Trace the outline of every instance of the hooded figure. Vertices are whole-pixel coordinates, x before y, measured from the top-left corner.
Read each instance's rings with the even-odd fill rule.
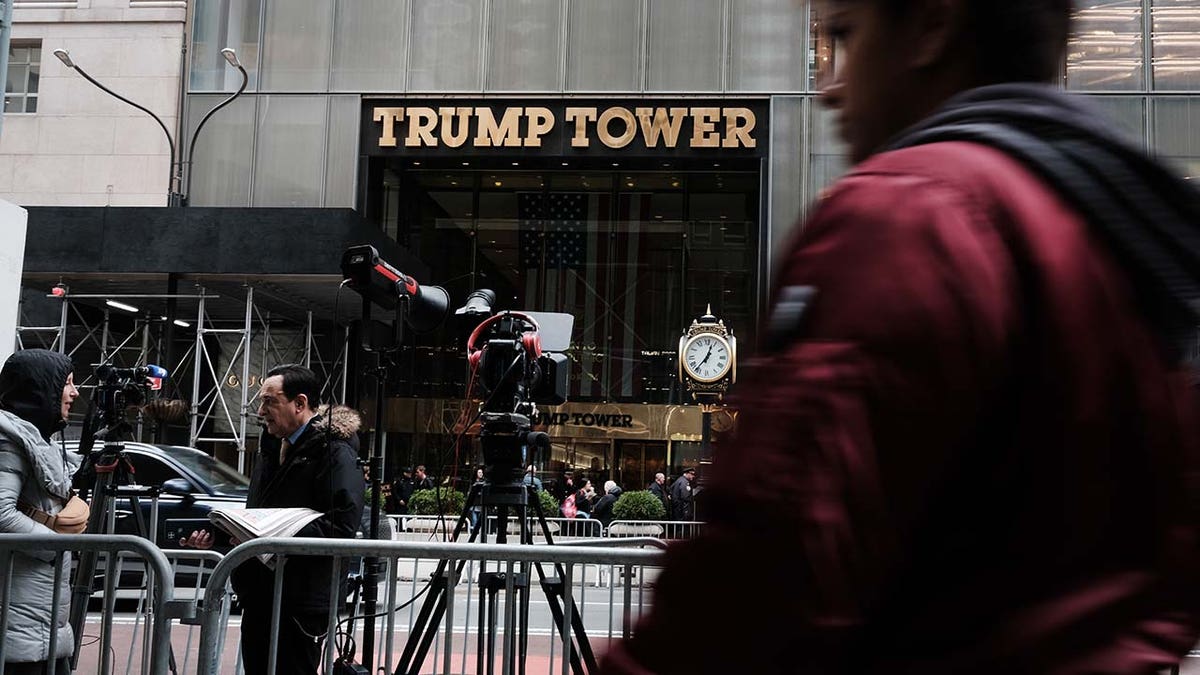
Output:
[[[18,508],[18,501],[53,515],[59,512],[70,498],[72,477],[79,464],[79,456],[51,442],[50,437],[65,426],[65,415],[78,392],[70,378],[73,368],[69,358],[59,353],[38,349],[15,352],[5,363],[0,373],[0,533],[54,534],[53,530],[29,517]],[[56,658],[70,656],[74,642],[69,622],[71,554],[63,554],[59,584],[55,589],[54,552],[23,550],[12,556],[11,611],[4,639],[6,663],[42,662],[49,660],[51,606],[58,603]]]

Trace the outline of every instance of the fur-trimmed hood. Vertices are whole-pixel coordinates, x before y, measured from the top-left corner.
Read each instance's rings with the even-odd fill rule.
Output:
[[[357,411],[344,405],[338,405],[331,407],[328,403],[317,408],[318,418],[314,419],[313,427],[322,433],[329,429],[334,437],[345,440],[355,437],[363,425],[362,415]]]

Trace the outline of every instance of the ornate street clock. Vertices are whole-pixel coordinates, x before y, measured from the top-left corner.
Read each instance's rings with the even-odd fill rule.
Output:
[[[680,338],[678,353],[679,379],[698,402],[711,403],[721,399],[728,389],[736,380],[736,339],[724,323],[713,315],[709,305],[704,316],[696,319]]]

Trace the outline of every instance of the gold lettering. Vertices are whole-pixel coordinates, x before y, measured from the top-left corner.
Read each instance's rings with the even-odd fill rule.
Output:
[[[554,115],[548,108],[542,107],[530,107],[525,109],[526,115],[529,121],[528,134],[524,142],[524,147],[542,147],[541,137],[551,130],[554,125]]]
[[[444,145],[455,148],[461,147],[466,142],[470,129],[470,118],[473,110],[469,107],[440,107],[439,111],[441,118],[441,140]],[[453,119],[456,114],[458,118],[458,133],[453,133]]]
[[[597,120],[597,108],[567,107],[565,114],[565,118],[568,123],[574,121],[575,125],[575,133],[571,142],[572,147],[588,147],[590,142],[587,136],[587,122]]]
[[[724,113],[726,121],[726,129],[722,147],[727,148],[745,147],[750,148],[756,147],[756,140],[749,135],[756,125],[756,117],[753,111],[747,108],[725,108]]]
[[[691,108],[693,119],[693,135],[691,141],[691,147],[719,147],[720,138],[715,125],[720,118],[720,108]]]
[[[382,132],[379,142],[379,147],[397,147],[397,140],[395,136],[395,123],[404,119],[404,108],[398,107],[376,107],[373,111],[373,119],[383,124]]]
[[[665,135],[665,147],[676,147],[679,134],[684,117],[688,114],[687,108],[670,108],[669,110],[661,108],[636,108],[636,114],[639,120],[645,145],[650,148],[657,147],[660,136]]]
[[[520,147],[521,143],[520,132],[520,119],[524,109],[519,107],[505,109],[502,119],[498,125],[490,108],[479,107],[474,110],[478,120],[478,131],[473,143],[475,147]]]
[[[410,107],[408,111],[409,119],[409,131],[405,141],[405,147],[415,147],[419,146],[432,147],[438,146],[438,142],[433,132],[437,125],[438,114],[430,107]]]
[[[637,126],[634,116],[628,109],[621,107],[607,108],[600,116],[597,125],[597,133],[602,143],[611,148],[623,148],[631,142],[637,133]],[[623,133],[619,136],[613,136],[609,130],[609,125],[615,118],[623,121],[625,128]]]

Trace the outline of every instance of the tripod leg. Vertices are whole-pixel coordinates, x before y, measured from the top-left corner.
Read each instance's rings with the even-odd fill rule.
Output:
[[[446,560],[441,560],[436,568],[431,581],[429,594],[423,602],[416,621],[409,627],[409,635],[399,663],[394,671],[394,675],[409,673],[413,675],[419,673],[445,611],[446,593],[450,578],[446,576],[448,564]],[[480,499],[480,485],[473,485],[456,525],[450,541],[456,541],[464,529],[468,518],[469,509]],[[453,573],[456,580],[466,565],[466,561],[459,561],[455,566]],[[481,530],[477,528],[471,533],[469,541],[473,542]]]
[[[72,671],[77,667],[88,604],[93,591],[94,580],[98,557],[98,551],[82,551],[73,581],[69,620],[74,633],[74,646],[70,664]],[[107,487],[112,481],[112,473],[97,470],[96,481],[91,494],[92,499],[86,532],[92,533],[101,532],[101,527],[107,506]]]
[[[576,675],[581,675],[585,672],[582,668],[586,664],[588,674],[598,672],[597,662],[586,634],[581,608],[575,607],[572,599],[572,610],[569,625],[565,618],[564,605],[566,601],[566,574],[562,564],[555,564],[556,579],[548,578],[541,563],[536,563],[535,566],[555,622],[564,635],[571,633],[576,647],[570,655],[572,670]],[[548,544],[553,544],[552,535],[538,499],[530,486],[531,499],[539,521],[539,525]]]

